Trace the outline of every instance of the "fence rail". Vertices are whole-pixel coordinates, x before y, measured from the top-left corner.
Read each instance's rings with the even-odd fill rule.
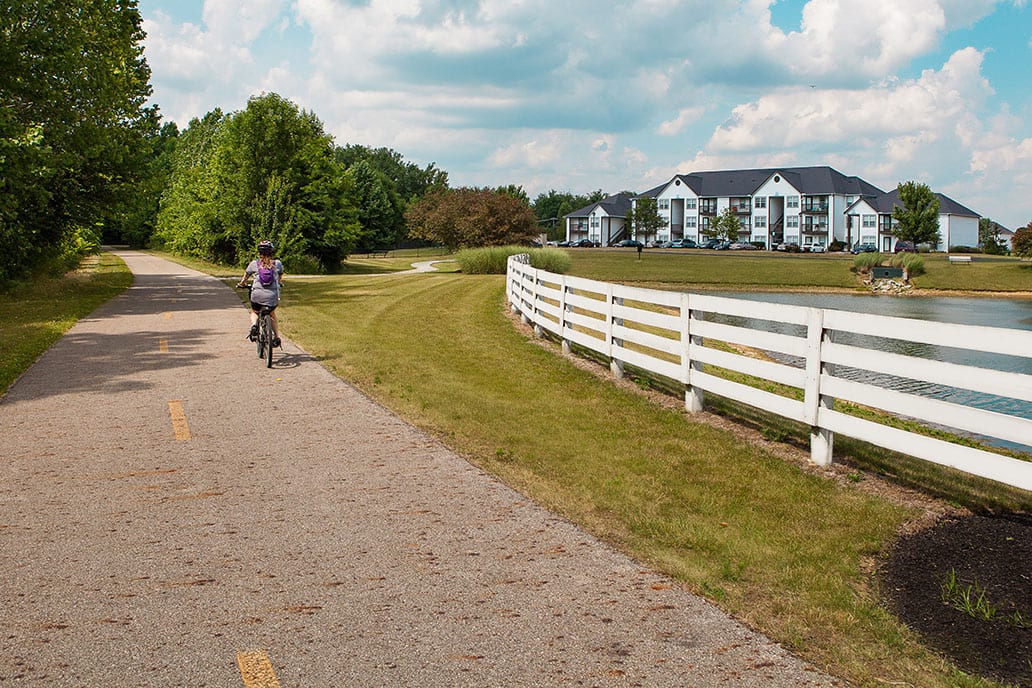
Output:
[[[631,287],[545,272],[514,256],[507,266],[507,297],[511,307],[540,334],[547,331],[560,338],[566,351],[573,343],[608,357],[614,375],[622,376],[626,364],[684,384],[686,409],[699,412],[708,391],[810,426],[811,460],[820,465],[831,464],[835,433],[1027,490],[1032,490],[1032,462],[896,428],[834,408],[837,399],[961,433],[969,433],[1029,448],[1032,444],[1032,419],[1016,414],[987,410],[891,388],[878,383],[890,377],[1032,403],[1032,375],[954,363],[878,349],[851,341],[866,338],[898,340],[915,347],[942,347],[1032,360],[1032,331],[928,322],[902,318]]]

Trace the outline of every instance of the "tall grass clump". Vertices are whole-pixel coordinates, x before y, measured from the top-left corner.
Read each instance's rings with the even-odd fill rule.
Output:
[[[916,253],[902,252],[894,255],[891,260],[891,264],[896,267],[901,267],[905,269],[910,277],[920,275],[925,273],[924,259]]]
[[[861,274],[866,274],[874,267],[881,265],[886,257],[880,253],[860,253],[855,256],[853,260],[855,271]]]
[[[507,261],[510,256],[522,253],[529,253],[532,267],[556,273],[565,273],[570,267],[570,257],[563,251],[551,248],[537,249],[513,245],[512,246],[465,249],[456,254],[455,259],[464,274],[506,274]]]

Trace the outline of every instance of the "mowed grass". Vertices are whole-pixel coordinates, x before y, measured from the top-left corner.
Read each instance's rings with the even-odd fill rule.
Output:
[[[847,254],[787,254],[757,251],[743,252],[665,249],[645,250],[640,261],[635,250],[610,249],[568,249],[572,259],[571,274],[596,280],[682,289],[704,289],[708,288],[750,290],[781,289],[815,289],[853,290],[865,288],[851,269],[854,256]],[[926,274],[913,278],[912,283],[916,289],[983,292],[1032,292],[1032,263],[1014,258],[976,255],[970,265],[951,265],[945,254],[923,254]]]
[[[16,378],[73,325],[100,305],[131,285],[132,277],[122,260],[111,254],[88,258],[79,269],[60,278],[35,279],[0,293],[0,321],[3,325],[3,337],[0,349],[0,394],[6,391]]]
[[[962,675],[920,645],[916,638],[877,603],[870,567],[915,513],[854,486],[815,476],[728,432],[660,407],[641,396],[603,380],[525,338],[505,316],[503,277],[430,274],[410,276],[353,276],[316,278],[293,284],[280,315],[287,333],[346,379],[518,489],[650,565],[657,567],[820,667],[860,685],[976,686],[990,684]]]

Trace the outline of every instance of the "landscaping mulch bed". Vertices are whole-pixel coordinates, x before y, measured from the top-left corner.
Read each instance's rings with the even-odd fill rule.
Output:
[[[1020,687],[1032,687],[1032,514],[1013,514],[993,517],[978,515],[947,518],[931,528],[902,537],[881,570],[881,585],[888,605],[902,621],[919,633],[928,645],[948,656],[964,671]],[[955,571],[954,601],[959,601],[958,592],[970,591],[972,604],[984,592],[984,599],[995,613],[989,621],[955,608],[943,600],[944,586],[951,577]]]

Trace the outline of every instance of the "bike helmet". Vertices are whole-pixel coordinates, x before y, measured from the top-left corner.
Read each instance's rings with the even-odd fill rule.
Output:
[[[266,256],[271,256],[273,253],[275,248],[272,242],[265,240],[259,242],[257,248],[259,255]]]

